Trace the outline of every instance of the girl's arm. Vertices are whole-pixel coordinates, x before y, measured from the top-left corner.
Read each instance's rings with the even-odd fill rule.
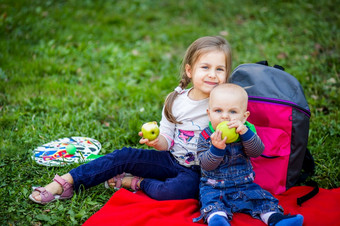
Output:
[[[154,147],[158,150],[170,150],[171,148],[174,144],[174,140],[176,127],[176,124],[172,123],[173,122],[168,121],[164,113],[164,109],[163,107],[162,113],[162,117],[160,123],[160,127],[159,143]]]
[[[160,134],[155,140],[151,141],[147,139],[143,138],[142,132],[139,132],[139,136],[141,136],[142,137],[139,142],[141,144],[145,144],[150,147],[152,147],[158,150],[162,151],[166,151],[170,149],[173,144],[173,139],[175,131],[175,124],[168,121],[164,113],[164,108],[163,106],[162,114],[162,118],[160,122]]]
[[[161,151],[166,150],[164,151],[168,150],[168,143],[164,136],[163,135],[159,135],[155,140],[151,141],[142,137],[139,142],[142,144],[146,144],[147,146],[152,147],[156,149]],[[140,131],[139,135],[142,136],[142,134]]]

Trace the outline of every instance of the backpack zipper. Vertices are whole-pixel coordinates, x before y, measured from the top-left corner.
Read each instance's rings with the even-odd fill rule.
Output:
[[[272,103],[285,105],[290,106],[297,109],[297,110],[301,111],[305,114],[310,118],[311,117],[311,113],[310,110],[304,108],[292,102],[288,101],[280,100],[276,99],[268,98],[261,97],[249,96],[249,100],[257,101],[266,102]]]

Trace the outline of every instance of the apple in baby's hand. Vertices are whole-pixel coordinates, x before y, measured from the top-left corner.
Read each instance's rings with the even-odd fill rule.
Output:
[[[216,130],[220,130],[222,133],[222,139],[224,139],[224,137],[227,137],[226,143],[230,143],[234,142],[239,138],[239,134],[237,133],[236,132],[236,128],[231,128],[231,130],[228,126],[229,121],[223,121],[217,125]]]
[[[143,137],[149,140],[150,141],[154,140],[158,137],[159,133],[159,128],[156,121],[152,121],[154,122],[148,122],[144,124],[143,125],[141,129],[143,134]]]

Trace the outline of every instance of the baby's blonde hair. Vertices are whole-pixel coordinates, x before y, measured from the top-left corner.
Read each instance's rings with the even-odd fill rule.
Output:
[[[194,68],[194,65],[201,55],[211,51],[217,51],[215,50],[221,51],[225,54],[226,64],[226,81],[228,80],[231,70],[232,66],[231,53],[231,49],[229,43],[223,38],[219,36],[206,36],[198,39],[193,42],[188,48],[186,52],[182,62],[180,74],[181,78],[180,82],[178,86],[184,89],[190,84],[191,80],[187,75],[185,68],[187,64]],[[165,101],[164,113],[169,122],[176,123],[181,123],[176,120],[172,113],[172,109],[173,103],[178,94],[178,91],[172,91],[167,97]]]
[[[226,84],[221,84],[214,87],[210,94],[209,101],[210,102],[212,102],[210,100],[216,95],[222,95],[226,96],[230,95],[234,96],[238,95],[241,97],[242,101],[242,103],[241,103],[244,111],[248,110],[247,109],[248,101],[248,95],[244,88],[236,84],[230,83],[224,83]],[[210,103],[209,105],[210,108]]]

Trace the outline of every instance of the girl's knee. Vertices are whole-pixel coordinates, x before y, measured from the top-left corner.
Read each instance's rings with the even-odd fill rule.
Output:
[[[192,185],[193,186],[183,185],[177,185],[169,183],[161,182],[156,184],[152,184],[152,182],[148,184],[148,180],[146,178],[141,184],[141,189],[148,195],[152,198],[158,200],[175,200],[188,199],[192,198],[197,199],[198,197],[198,186]]]
[[[128,158],[134,151],[133,150],[133,149],[125,147],[121,148],[123,149],[119,149],[115,150],[112,152],[108,154],[107,153],[107,157],[111,158],[124,159]]]
[[[167,189],[159,191],[155,192],[154,192],[149,196],[153,198],[153,199],[160,200],[173,200],[192,199],[197,199],[198,197],[198,192],[192,191],[188,192],[181,190],[175,191]]]

